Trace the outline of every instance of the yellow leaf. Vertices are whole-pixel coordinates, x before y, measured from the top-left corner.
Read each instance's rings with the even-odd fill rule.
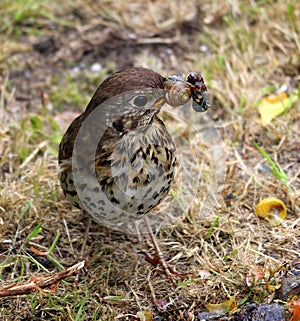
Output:
[[[254,265],[250,265],[250,268],[253,273],[254,273],[255,277],[255,283],[261,279],[265,277],[265,273],[263,268],[262,266]]]
[[[145,311],[141,311],[137,312],[136,317],[137,318],[141,321],[151,321],[153,320],[153,316],[151,310],[143,310]]]
[[[279,95],[270,95],[266,97],[263,98],[258,107],[263,125],[265,125],[269,124],[272,120],[274,118],[281,114],[292,106],[293,104],[298,98],[296,94],[293,94],[288,97],[286,93],[283,93]]]
[[[229,300],[227,300],[219,304],[207,304],[206,307],[207,311],[217,313],[223,314],[227,313],[236,308],[236,302],[234,297],[230,297]]]

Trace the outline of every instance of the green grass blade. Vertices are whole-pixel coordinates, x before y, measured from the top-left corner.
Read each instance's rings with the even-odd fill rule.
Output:
[[[42,224],[40,223],[39,223],[26,238],[24,243],[28,243],[32,238],[36,236],[40,233],[42,228]]]
[[[273,161],[273,160],[262,147],[260,147],[254,140],[254,144],[255,146],[261,154],[268,162],[270,166],[270,170],[274,177],[278,178],[281,181],[285,184],[287,184],[288,180],[288,176],[279,164]]]

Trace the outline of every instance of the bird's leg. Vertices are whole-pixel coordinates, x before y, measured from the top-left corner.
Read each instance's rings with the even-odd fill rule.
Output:
[[[84,258],[85,254],[85,250],[87,242],[89,236],[89,232],[91,224],[92,219],[91,218],[89,215],[88,218],[86,219],[88,219],[85,232],[83,241],[82,245],[81,254],[81,258]]]
[[[174,286],[176,287],[177,285],[172,275],[172,274],[181,276],[186,275],[178,272],[171,266],[166,262],[163,255],[156,238],[152,230],[147,217],[145,215],[144,220],[146,226],[152,242],[156,253],[154,257],[150,256],[148,253],[144,252],[146,261],[156,266],[160,265],[163,270]]]
[[[87,241],[89,234],[89,232],[91,224],[92,218],[91,220],[90,215],[87,220],[86,229],[85,228],[84,238],[82,244],[82,248],[81,248],[79,260],[85,262],[85,267],[86,265],[86,258],[85,260],[86,255],[85,254]],[[80,279],[81,273],[77,273],[77,274],[75,278],[75,284],[78,284]],[[86,268],[84,269],[87,274],[89,274],[88,270]],[[86,214],[84,213],[83,213],[84,215]]]

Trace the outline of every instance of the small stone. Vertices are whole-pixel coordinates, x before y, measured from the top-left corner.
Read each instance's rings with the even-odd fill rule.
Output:
[[[102,66],[100,63],[94,63],[90,68],[91,71],[95,73],[97,73],[102,70],[103,67]]]

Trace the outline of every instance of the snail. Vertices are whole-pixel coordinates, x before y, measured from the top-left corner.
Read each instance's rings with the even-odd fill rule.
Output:
[[[260,201],[257,205],[255,209],[255,212],[257,216],[268,221],[270,225],[274,227],[279,225],[283,222],[286,217],[287,211],[285,204],[280,200],[271,196]]]
[[[208,109],[209,105],[206,98],[207,87],[205,84],[202,76],[194,72],[191,72],[185,81],[181,75],[174,75],[170,76],[166,79],[164,88],[166,91],[166,102],[173,107],[177,107],[181,105],[186,104],[192,97],[193,101],[193,109],[198,112],[204,112]]]

